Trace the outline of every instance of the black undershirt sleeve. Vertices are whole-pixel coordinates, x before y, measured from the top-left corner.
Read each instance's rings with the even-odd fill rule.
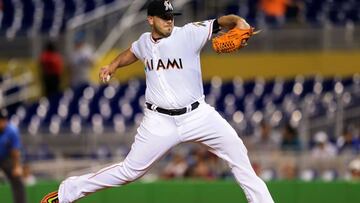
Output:
[[[218,19],[217,19],[213,22],[213,26],[212,33],[214,34],[218,33],[221,29],[221,28],[218,22]]]

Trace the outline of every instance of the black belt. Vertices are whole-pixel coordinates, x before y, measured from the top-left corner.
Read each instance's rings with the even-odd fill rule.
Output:
[[[197,101],[193,103],[189,106],[189,108],[186,107],[178,109],[165,109],[146,102],[146,107],[150,110],[152,110],[161,113],[166,114],[172,116],[181,115],[191,111],[195,109],[199,106],[200,103]]]

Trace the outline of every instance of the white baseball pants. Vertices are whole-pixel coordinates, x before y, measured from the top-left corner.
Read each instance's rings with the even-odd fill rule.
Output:
[[[265,184],[255,173],[251,165],[247,155],[247,150],[242,141],[238,136],[234,129],[216,112],[214,108],[202,101],[198,108],[188,113],[178,116],[170,116],[149,110],[145,108],[145,115],[142,122],[137,131],[134,142],[129,153],[123,162],[105,168],[96,173],[92,173],[80,176],[68,178],[62,182],[58,190],[60,203],[70,203],[89,194],[105,188],[119,186],[132,182],[144,175],[151,165],[165,154],[170,149],[179,143],[192,141],[201,143],[207,145],[211,151],[221,158],[227,161],[238,183],[245,193],[248,202],[255,203],[270,203],[274,202]]]

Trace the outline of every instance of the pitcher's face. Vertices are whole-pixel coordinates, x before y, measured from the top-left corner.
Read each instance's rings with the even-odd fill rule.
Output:
[[[148,21],[152,28],[153,33],[154,33],[160,37],[162,38],[170,36],[174,27],[174,18],[172,14],[171,14],[160,17],[156,16],[148,16]]]

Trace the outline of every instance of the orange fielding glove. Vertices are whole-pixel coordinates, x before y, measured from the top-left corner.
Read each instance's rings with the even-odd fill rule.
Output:
[[[223,34],[213,38],[212,41],[212,45],[215,52],[220,53],[229,53],[234,52],[246,46],[248,40],[252,35],[257,34],[261,31],[255,31],[254,33],[254,28],[244,29],[236,28],[234,28]]]

